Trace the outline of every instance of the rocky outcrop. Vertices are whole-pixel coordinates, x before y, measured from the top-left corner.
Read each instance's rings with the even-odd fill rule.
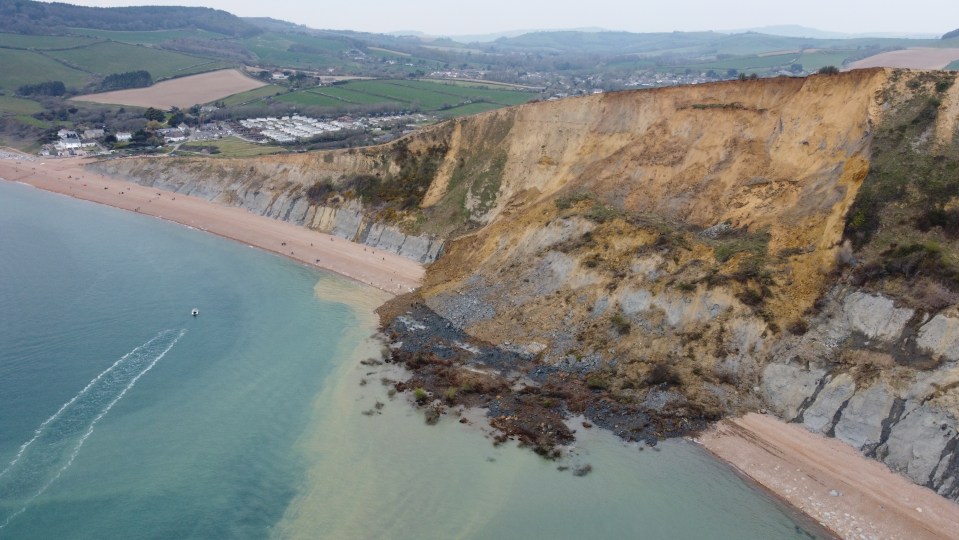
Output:
[[[835,437],[882,461],[895,470],[949,498],[959,499],[959,434],[956,427],[959,416],[959,365],[954,358],[959,337],[959,318],[952,312],[917,318],[929,322],[918,324],[914,309],[896,306],[891,298],[859,291],[836,290],[814,326],[802,337],[784,341],[772,355],[772,361],[762,371],[762,385],[765,397],[773,410],[785,419],[802,423],[811,430]],[[913,369],[910,365],[921,365],[924,369]]]
[[[293,223],[392,253],[426,264],[433,262],[442,252],[444,241],[432,234],[409,234],[396,225],[376,220],[359,201],[340,201],[336,204],[311,202],[307,193],[308,186],[285,179],[280,181],[265,179],[258,174],[238,170],[234,167],[213,167],[191,168],[173,159],[148,161],[130,160],[136,165],[132,168],[123,160],[107,161],[93,165],[100,172],[129,179],[140,184],[243,208],[255,214]]]

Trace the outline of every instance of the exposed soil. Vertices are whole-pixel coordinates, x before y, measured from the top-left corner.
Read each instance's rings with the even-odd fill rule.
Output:
[[[266,83],[251,78],[234,69],[227,69],[163,81],[146,88],[122,90],[79,96],[73,99],[80,101],[168,109],[174,106],[182,108],[187,108],[199,103],[208,103],[238,93],[265,86]]]

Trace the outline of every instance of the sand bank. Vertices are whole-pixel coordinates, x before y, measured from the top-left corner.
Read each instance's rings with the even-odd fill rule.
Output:
[[[405,293],[419,286],[425,271],[423,266],[406,258],[292,224],[256,215],[240,208],[223,206],[198,198],[164,191],[98,175],[84,168],[88,160],[73,158],[39,159],[4,151],[0,157],[0,178],[28,184],[41,189],[164,219],[206,231],[334,272],[393,294]]]
[[[771,416],[751,413],[742,418],[722,421],[701,437],[699,442],[718,457],[732,464],[743,473],[843,538],[856,539],[931,539],[959,538],[959,505],[890,471],[884,464],[864,457],[856,450],[838,440],[811,433],[802,426],[783,422]]]

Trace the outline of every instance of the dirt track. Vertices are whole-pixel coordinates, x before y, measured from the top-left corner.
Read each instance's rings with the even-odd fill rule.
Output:
[[[238,93],[265,86],[266,84],[245,75],[237,70],[229,69],[195,75],[164,81],[147,88],[122,90],[79,96],[73,99],[80,101],[168,109],[174,106],[184,108],[217,100]]]

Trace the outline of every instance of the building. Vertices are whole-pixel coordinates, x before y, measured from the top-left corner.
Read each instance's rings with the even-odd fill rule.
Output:
[[[106,132],[102,129],[88,129],[83,132],[83,139],[95,139],[103,137]]]
[[[132,138],[132,134],[128,132],[116,132],[115,136],[118,142],[126,142],[131,140]]]

